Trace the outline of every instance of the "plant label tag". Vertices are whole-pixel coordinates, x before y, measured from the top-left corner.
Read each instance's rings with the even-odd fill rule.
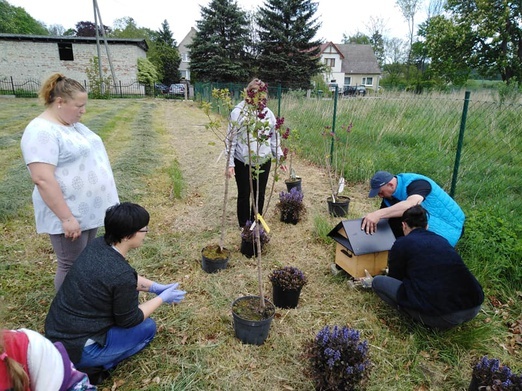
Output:
[[[256,224],[255,220],[254,223],[253,221],[249,229],[251,231],[253,231],[256,225]]]
[[[269,227],[261,215],[258,212],[257,217],[257,218],[261,223],[263,227],[267,234],[270,233],[270,229]]]
[[[338,194],[342,193],[345,187],[345,180],[342,176],[339,180]]]
[[[222,150],[220,154],[216,160],[216,163],[218,163],[224,154],[225,152],[225,150]]]

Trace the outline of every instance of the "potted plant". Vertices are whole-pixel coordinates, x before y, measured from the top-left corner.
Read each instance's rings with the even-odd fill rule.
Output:
[[[214,273],[227,267],[230,256],[230,250],[224,247],[225,226],[228,196],[229,178],[225,175],[225,184],[221,220],[220,239],[218,244],[208,244],[202,249],[201,256],[201,268],[208,273]],[[212,118],[210,114],[212,110],[212,104],[208,102],[203,102],[202,105],[205,113],[209,119],[209,123],[205,127],[211,131],[224,143],[225,148],[231,144],[232,140],[232,135],[223,132],[224,127],[222,121],[222,116]],[[230,110],[232,106],[230,94],[228,89],[213,89],[212,95],[218,105],[218,111],[224,105],[226,110]],[[225,170],[228,166],[228,160],[226,160],[226,165]],[[230,148],[228,148],[228,153],[230,157]]]
[[[283,151],[285,159],[289,161],[288,172],[288,176],[285,180],[286,187],[288,192],[290,192],[292,188],[297,188],[298,191],[302,192],[302,178],[296,174],[295,168],[293,166],[293,157],[297,148],[297,142],[299,138],[296,130],[291,131],[290,128],[286,128],[285,132],[281,134],[281,138],[287,142],[285,143],[292,144],[291,151],[288,146],[284,146]]]
[[[273,289],[273,303],[280,308],[293,308],[297,307],[302,287],[307,284],[307,277],[302,271],[295,267],[291,266],[286,266],[273,270],[269,275],[269,280],[271,281]]]
[[[364,390],[371,370],[371,363],[369,357],[369,345],[367,340],[361,340],[359,331],[348,327],[329,326],[325,326],[307,346],[307,354],[309,361],[309,374],[315,384],[316,390]]]
[[[235,132],[244,131],[246,138],[246,145],[253,146],[248,148],[248,166],[253,168],[249,171],[250,193],[253,199],[253,215],[257,217],[252,231],[256,252],[257,273],[259,296],[241,296],[232,303],[233,323],[236,337],[244,343],[258,345],[263,344],[267,337],[275,311],[275,306],[265,298],[263,288],[261,253],[261,225],[258,217],[259,181],[255,181],[258,187],[254,189],[253,180],[260,176],[259,166],[255,164],[260,155],[259,150],[262,145],[268,145],[270,141],[269,135],[270,125],[266,116],[268,86],[264,83],[259,82],[258,89],[245,90],[243,94],[245,104],[237,122],[229,124],[229,128]],[[283,123],[283,119],[277,119],[276,132]]]
[[[483,356],[473,368],[472,375],[472,379],[468,391],[490,390],[494,391],[497,390],[508,391],[522,390],[522,373],[518,375],[512,372],[509,366],[501,365],[498,359],[488,359],[488,356]]]
[[[335,141],[341,142],[338,134],[329,127],[326,127],[323,135],[325,150],[325,158],[331,193],[327,200],[329,213],[335,217],[343,217],[347,215],[349,206],[350,198],[341,194],[345,187],[345,181],[344,174],[346,167],[349,152],[348,145],[348,136],[353,126],[351,122],[348,126],[343,128],[346,134],[344,144],[340,144],[340,146],[334,151]]]
[[[280,220],[286,223],[290,223],[295,225],[303,216],[306,212],[306,208],[303,202],[303,193],[297,190],[297,188],[293,188],[288,192],[280,191],[279,197],[279,201],[276,205],[276,209],[280,212]]]
[[[254,229],[253,222],[248,219],[245,225],[241,231],[241,245],[240,249],[241,253],[251,259],[254,255],[257,255],[257,251],[254,234]],[[259,228],[259,232],[261,245],[261,249],[270,241],[270,237],[261,225]]]

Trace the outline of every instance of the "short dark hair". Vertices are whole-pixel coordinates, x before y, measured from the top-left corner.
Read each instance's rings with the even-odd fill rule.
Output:
[[[410,228],[427,228],[428,222],[428,212],[419,204],[409,208],[404,212],[402,216],[401,221],[406,223]]]
[[[150,218],[149,213],[140,205],[128,202],[124,202],[109,207],[106,211],[104,222],[105,230],[104,238],[107,243],[112,245],[113,244],[119,243],[126,237],[131,237],[139,230],[148,225]]]

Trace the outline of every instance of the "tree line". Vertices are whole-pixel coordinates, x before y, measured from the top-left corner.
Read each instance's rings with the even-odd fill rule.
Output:
[[[343,37],[342,43],[371,44],[383,72],[380,86],[421,90],[464,85],[472,77],[502,80],[505,84],[517,87],[522,79],[522,2],[466,0],[395,0],[409,28],[408,40],[384,36],[385,24],[381,19],[369,18],[366,32]],[[271,84],[280,84],[286,88],[309,88],[312,80],[320,81],[326,66],[319,61],[320,41],[315,38],[321,24],[316,16],[318,3],[311,0],[267,0],[255,11],[247,12],[240,8],[235,0],[213,0],[205,7],[201,6],[201,17],[197,22],[197,32],[190,47],[191,82],[226,82],[243,83],[252,77],[259,77]],[[181,59],[169,25],[166,19],[157,31],[137,26],[133,18],[124,17],[115,21],[112,27],[102,26],[107,37],[145,39],[149,47],[146,64],[140,64],[146,80],[160,81],[168,85],[179,81],[180,77],[178,70]],[[46,26],[35,20],[20,7],[11,6],[6,0],[0,0],[0,33],[47,35],[95,36],[97,26],[88,21],[77,22],[75,29],[64,30],[60,25]],[[419,10],[427,2],[427,20],[417,25],[416,20]]]

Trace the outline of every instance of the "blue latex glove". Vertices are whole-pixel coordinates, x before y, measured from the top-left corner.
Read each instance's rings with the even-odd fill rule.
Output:
[[[164,290],[159,296],[163,301],[165,303],[178,303],[182,301],[184,299],[186,292],[181,290],[176,289],[178,285],[179,284],[175,284],[175,286],[172,286]]]
[[[175,287],[176,287],[180,284],[176,283],[173,283],[165,285],[157,283],[158,282],[153,282],[153,283],[150,287],[148,292],[153,293],[158,295],[167,289],[174,286]]]

